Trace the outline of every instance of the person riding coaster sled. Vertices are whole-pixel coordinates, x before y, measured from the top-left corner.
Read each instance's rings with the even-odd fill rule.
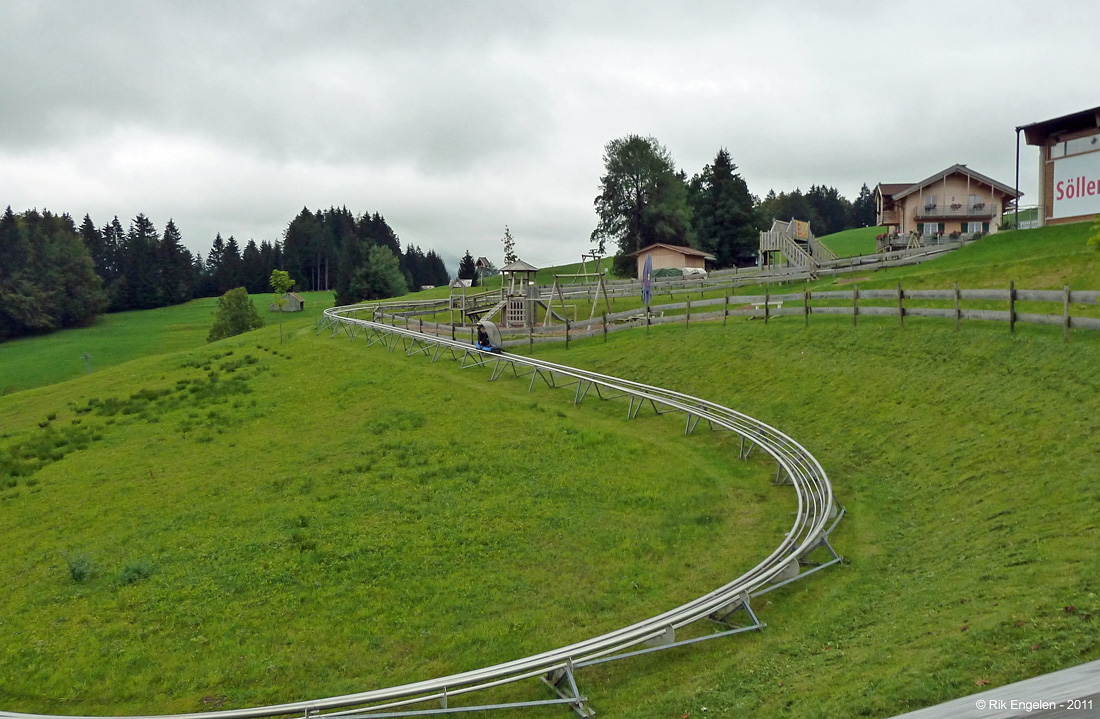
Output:
[[[479,322],[477,325],[477,336],[476,347],[480,350],[496,353],[500,353],[501,351],[499,331],[493,323],[489,322]]]

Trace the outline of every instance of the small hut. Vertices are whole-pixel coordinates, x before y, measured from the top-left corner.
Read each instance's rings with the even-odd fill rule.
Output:
[[[286,303],[284,307],[280,308],[279,304],[272,302],[269,307],[269,311],[276,312],[280,311],[287,312],[299,312],[304,310],[304,298],[295,292],[290,292],[282,296]]]

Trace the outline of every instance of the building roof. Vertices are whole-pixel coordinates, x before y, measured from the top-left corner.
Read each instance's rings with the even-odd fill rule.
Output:
[[[515,261],[501,268],[500,272],[534,272],[540,269],[519,259]]]
[[[1013,198],[1020,198],[1023,194],[1013,188],[967,168],[964,164],[956,164],[921,181],[908,186],[903,190],[893,193],[891,198],[898,200],[916,192],[927,186],[944,179],[951,174],[960,173],[986,184],[1004,193]]]
[[[475,263],[475,267],[479,268],[486,267],[492,264],[488,258],[484,256],[479,256]]]
[[[891,197],[895,194],[900,192],[910,187],[913,183],[879,183],[876,188],[880,191],[881,195],[885,197]]]
[[[689,247],[672,245],[664,243],[655,243],[629,254],[628,256],[635,256],[659,247],[672,250],[688,256],[696,256],[713,261],[717,260],[715,256],[704,251]]]
[[[1023,131],[1028,145],[1040,145],[1051,136],[1066,133],[1074,133],[1084,130],[1100,128],[1100,106],[1039,122],[1017,127],[1017,131]]]
[[[300,302],[304,302],[304,298],[298,294],[294,292],[289,292],[288,295],[293,298],[299,301]]]

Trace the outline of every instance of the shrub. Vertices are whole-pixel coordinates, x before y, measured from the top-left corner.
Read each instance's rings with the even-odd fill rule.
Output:
[[[264,326],[264,320],[258,313],[253,303],[248,297],[247,292],[243,286],[228,291],[220,298],[213,325],[207,339],[209,343],[259,328]]]
[[[153,574],[153,568],[147,561],[143,560],[139,562],[127,564],[120,573],[119,578],[119,584],[124,585],[134,584],[148,579]]]
[[[94,573],[94,568],[92,563],[86,555],[79,555],[75,556],[66,557],[70,578],[77,583],[83,583],[91,579]]]

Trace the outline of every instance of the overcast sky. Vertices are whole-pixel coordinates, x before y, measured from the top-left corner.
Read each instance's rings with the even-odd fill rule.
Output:
[[[49,209],[104,224],[117,214],[124,224],[142,212],[159,228],[174,218],[188,247],[205,255],[216,232],[246,241],[277,240],[299,209],[346,205],[355,214],[380,211],[402,239],[454,260],[466,250],[501,262],[503,226],[510,225],[519,257],[540,266],[578,260],[596,223],[593,207],[607,141],[629,134],[653,135],[691,176],[725,146],[754,194],[831,184],[852,200],[863,183],[917,181],[958,161],[1011,186],[1014,180],[1016,126],[1100,105],[1100,4],[1093,0],[1055,2],[660,2],[394,1],[129,2],[0,0],[0,207]],[[1022,202],[1034,202],[1038,150],[1021,147]]]

